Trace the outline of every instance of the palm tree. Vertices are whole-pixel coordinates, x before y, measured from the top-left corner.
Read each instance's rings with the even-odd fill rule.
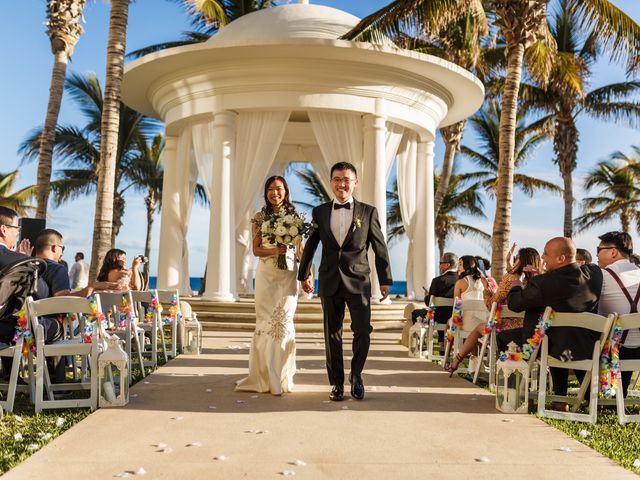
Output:
[[[87,124],[82,128],[74,126],[57,126],[53,152],[57,161],[61,161],[67,167],[57,172],[57,179],[52,182],[55,206],[80,196],[94,193],[100,186],[98,171],[101,155],[101,117],[104,105],[100,83],[94,74],[84,76],[72,73],[67,80],[65,87],[68,93],[78,106],[86,118]],[[146,138],[158,131],[161,125],[155,120],[141,114],[120,103],[119,125],[113,199],[112,217],[110,221],[112,237],[109,238],[109,248],[113,245],[122,223],[125,206],[124,192],[134,184],[131,173],[132,163],[142,154],[141,145],[146,145]],[[41,130],[36,129],[20,144],[19,151],[26,161],[34,159],[40,147]]]
[[[36,195],[37,189],[37,185],[32,185],[24,188],[18,191],[13,191],[17,180],[19,176],[19,170],[4,174],[0,172],[0,205],[10,208],[16,211],[19,216],[24,216],[33,210],[33,206],[29,204],[30,200]]]
[[[72,55],[76,44],[83,31],[80,21],[87,0],[47,0],[47,20],[45,24],[51,45],[54,61],[50,85],[49,98],[40,147],[37,177],[37,203],[36,218],[45,219],[50,191],[50,184],[52,168],[52,154],[56,127],[62,99],[66,74],[67,64]]]
[[[322,183],[317,173],[313,170],[309,168],[300,169],[294,170],[295,174],[302,183],[305,191],[313,198],[315,203],[313,204],[306,202],[295,201],[296,204],[305,208],[310,209],[319,204],[328,202],[332,198],[330,193],[326,189]]]
[[[547,0],[491,0],[486,3],[492,7],[495,23],[506,45],[507,69],[502,97],[502,111],[500,123],[500,147],[496,210],[494,220],[492,242],[492,270],[497,279],[501,278],[505,268],[505,259],[509,243],[515,152],[515,138],[517,103],[524,59],[527,51],[528,72],[533,76],[544,80],[548,75],[551,65],[551,54],[555,46],[547,28],[546,15]],[[435,35],[441,28],[470,10],[478,17],[485,10],[480,0],[396,0],[362,20],[345,38],[352,39],[370,39],[381,33],[394,37],[403,31],[424,32],[428,35]],[[577,9],[583,26],[597,32],[598,40],[612,51],[612,59],[617,60],[626,59],[630,68],[640,66],[640,26],[607,0],[581,0]]]
[[[474,161],[483,170],[460,175],[463,177],[479,181],[491,197],[495,197],[498,183],[500,130],[499,125],[501,115],[500,108],[494,101],[488,101],[483,108],[470,119],[481,148],[480,152],[465,146],[461,146],[461,151],[464,156]],[[563,190],[553,183],[518,173],[518,168],[522,167],[526,161],[532,157],[536,149],[544,142],[550,139],[553,133],[553,127],[552,116],[547,116],[528,124],[525,123],[525,108],[520,108],[516,119],[517,125],[515,139],[515,163],[514,184],[531,198],[538,189],[560,194]]]
[[[532,108],[553,114],[555,119],[554,151],[556,155],[553,161],[558,165],[564,184],[564,216],[563,229],[565,238],[573,235],[573,173],[577,165],[579,134],[576,124],[580,115],[585,114],[595,119],[625,124],[636,128],[640,123],[640,105],[635,99],[640,89],[640,81],[627,81],[603,86],[590,91],[586,91],[598,53],[598,40],[596,32],[591,32],[586,35],[581,34],[576,2],[572,0],[562,0],[550,29],[558,45],[558,49],[548,84],[543,87],[531,84],[522,84],[522,95],[525,100],[525,108]]]
[[[101,136],[100,159],[97,170],[98,178],[90,271],[90,279],[94,279],[104,256],[111,246],[114,238],[112,224],[114,212],[116,165],[118,154],[118,145],[121,103],[121,88],[124,66],[124,55],[126,46],[129,0],[111,0],[111,5],[107,49],[106,79],[101,124]],[[215,0],[184,0],[185,4],[190,4],[194,10],[205,15],[220,15],[219,2]],[[210,21],[221,21],[211,17]]]
[[[192,31],[183,32],[181,39],[148,46],[129,53],[127,58],[139,58],[150,53],[170,48],[205,42],[224,25],[244,15],[275,5],[275,0],[210,0],[206,1],[190,0],[173,0],[182,5],[191,17]]]
[[[589,172],[585,178],[585,189],[588,191],[599,186],[600,192],[598,196],[583,199],[583,214],[574,221],[579,232],[619,217],[622,231],[628,233],[632,222],[635,222],[637,231],[640,232],[640,189],[638,185],[640,178],[640,147],[633,146],[635,157],[630,157],[620,152],[616,152],[610,156],[609,160],[598,163],[595,169]]]

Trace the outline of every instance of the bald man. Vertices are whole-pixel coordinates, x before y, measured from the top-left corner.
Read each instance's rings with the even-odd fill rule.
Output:
[[[509,309],[518,312],[525,311],[524,328],[501,332],[498,336],[499,347],[504,349],[509,341],[514,340],[522,345],[527,339],[532,337],[539,318],[547,305],[559,312],[588,312],[597,313],[597,305],[602,288],[603,276],[602,271],[596,265],[590,264],[579,266],[576,260],[576,246],[570,238],[556,237],[546,243],[542,257],[546,267],[546,273],[535,276],[526,287],[514,287],[509,293],[507,300]],[[549,331],[549,354],[556,358],[565,358],[575,360],[591,358],[594,345],[599,336],[594,332],[578,328],[564,327]],[[559,395],[567,394],[567,369],[551,369],[555,393]]]

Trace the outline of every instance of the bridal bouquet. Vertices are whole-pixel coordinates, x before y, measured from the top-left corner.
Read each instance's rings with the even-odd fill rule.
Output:
[[[303,236],[307,236],[312,232],[314,227],[311,223],[306,223],[303,215],[296,213],[288,213],[282,208],[279,212],[264,215],[262,219],[261,229],[262,235],[268,239],[270,243],[277,245],[285,245],[290,248],[294,248],[302,242]],[[279,254],[276,261],[277,268],[287,271],[286,256],[283,254]]]

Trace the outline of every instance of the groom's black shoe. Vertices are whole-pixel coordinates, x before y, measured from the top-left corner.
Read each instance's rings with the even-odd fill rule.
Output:
[[[334,385],[332,389],[329,396],[330,400],[335,401],[342,401],[344,397],[344,387],[341,385]]]
[[[365,396],[365,390],[362,379],[361,375],[350,375],[349,379],[351,384],[351,396],[357,400],[363,400]]]

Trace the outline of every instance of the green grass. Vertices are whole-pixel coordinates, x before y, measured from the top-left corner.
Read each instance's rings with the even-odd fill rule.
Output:
[[[0,421],[0,475],[4,474],[77,423],[81,421],[91,413],[90,408],[84,408],[53,410],[48,410],[39,414],[35,414],[34,407],[27,394],[19,393],[16,396],[13,413],[6,413]],[[132,372],[133,384],[142,379],[140,370],[134,368]],[[166,363],[161,353],[158,357],[158,367]],[[55,425],[59,418],[63,419],[60,426]],[[86,396],[87,392],[79,392],[76,394]],[[16,434],[20,434],[22,438],[16,439]]]

